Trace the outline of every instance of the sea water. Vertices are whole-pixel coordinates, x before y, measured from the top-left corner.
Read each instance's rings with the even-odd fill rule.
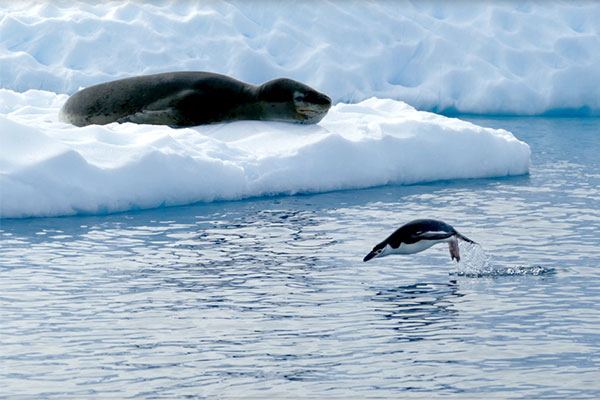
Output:
[[[592,398],[600,396],[600,133],[598,119],[492,118],[467,118],[480,125],[507,129],[532,146],[531,174],[509,178],[450,181],[300,196],[254,199],[97,216],[0,221],[0,396],[153,398],[198,397],[429,397],[446,396],[520,398]],[[438,218],[447,222],[480,245],[461,245],[462,263],[452,262],[446,245],[439,245],[417,255],[387,257],[363,263],[362,258],[394,229],[413,218]]]

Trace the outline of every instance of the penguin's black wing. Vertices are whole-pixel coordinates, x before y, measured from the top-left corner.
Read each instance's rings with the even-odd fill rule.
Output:
[[[411,244],[415,243],[421,240],[440,240],[448,238],[457,233],[451,226],[441,221],[426,219],[417,219],[419,220],[414,220],[400,227],[385,240],[380,244],[382,247],[388,244],[393,248],[398,248],[402,243]]]
[[[411,244],[417,242],[421,240],[441,240],[446,239],[454,235],[454,232],[420,232],[415,234],[414,234],[407,238],[407,243]]]

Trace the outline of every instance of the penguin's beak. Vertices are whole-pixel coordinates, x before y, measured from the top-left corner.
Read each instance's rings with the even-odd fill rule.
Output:
[[[364,257],[363,262],[366,262],[373,258],[377,257],[381,251],[373,250]]]

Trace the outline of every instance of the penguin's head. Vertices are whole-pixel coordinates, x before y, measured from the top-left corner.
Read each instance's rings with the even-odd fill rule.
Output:
[[[391,253],[392,248],[391,247],[388,243],[384,241],[375,246],[371,252],[370,252],[364,257],[363,262],[369,261],[369,260],[373,258],[382,257],[387,255]]]

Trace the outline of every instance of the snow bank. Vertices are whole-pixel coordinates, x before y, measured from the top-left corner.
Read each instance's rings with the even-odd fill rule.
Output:
[[[0,87],[20,92],[35,89],[71,94],[81,87],[128,76],[176,70],[204,70],[226,74],[255,84],[285,76],[305,82],[330,96],[336,102],[358,102],[374,96],[402,100],[421,110],[493,114],[539,114],[574,113],[600,115],[600,1],[388,1],[374,2],[352,1],[223,1],[89,2],[31,2],[2,0],[0,6]]]
[[[530,148],[507,131],[490,129],[414,109],[403,100],[420,109],[478,113],[531,114],[562,112],[600,113],[600,99],[595,90],[600,81],[599,3],[394,1],[390,2],[331,1],[327,2],[221,1],[196,2],[172,0],[149,2],[0,2],[0,218],[104,213],[217,200],[367,187],[391,183],[406,184],[446,179],[516,175],[528,172]],[[319,125],[311,126],[247,121],[176,130],[166,127],[129,124],[78,128],[57,121],[57,112],[69,95],[81,87],[124,77],[175,70],[206,70],[225,74],[256,84],[278,77],[298,79],[331,96],[337,104]]]
[[[529,145],[519,141],[509,132],[480,127],[467,122],[416,110],[403,102],[372,98],[356,104],[337,104],[319,125],[300,125],[272,122],[244,121],[180,129],[152,125],[116,124],[79,128],[57,121],[57,113],[67,96],[36,90],[20,93],[0,88],[0,218],[104,213],[226,199],[240,199],[255,196],[360,188],[391,183],[405,184],[443,179],[486,177],[523,174],[528,171],[530,152]]]

